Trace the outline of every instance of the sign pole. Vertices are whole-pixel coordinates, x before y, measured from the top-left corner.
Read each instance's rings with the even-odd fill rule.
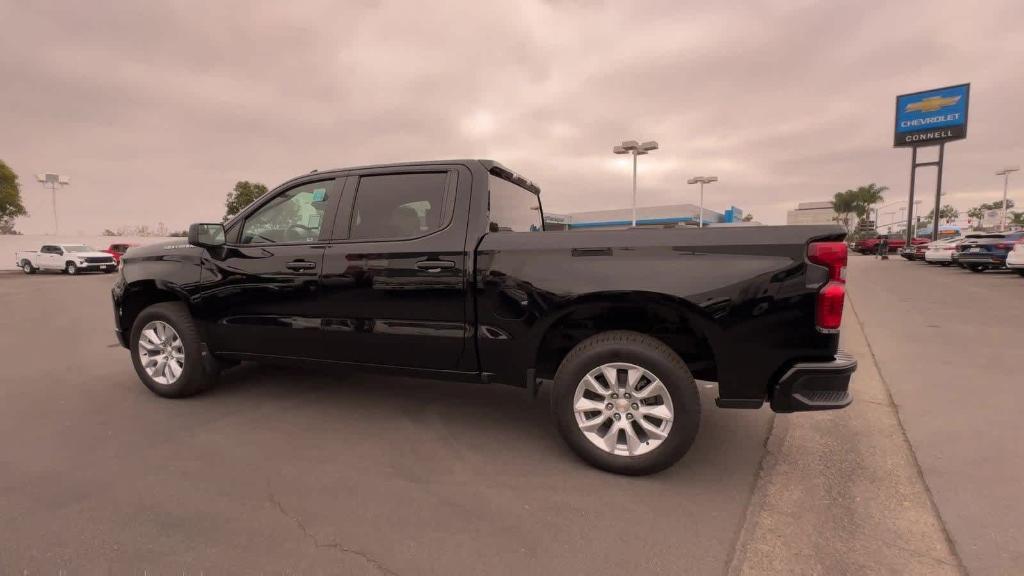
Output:
[[[941,202],[942,186],[944,151],[944,147],[945,141],[939,145],[937,168],[935,199],[932,228],[932,240],[937,241],[939,236],[940,202]]]
[[[912,246],[912,237],[911,232],[913,215],[913,211],[915,192],[915,186],[916,170],[918,165],[917,158],[918,147],[914,146],[912,149],[912,165],[910,179],[910,185],[908,209],[907,234],[905,248],[908,248]]]

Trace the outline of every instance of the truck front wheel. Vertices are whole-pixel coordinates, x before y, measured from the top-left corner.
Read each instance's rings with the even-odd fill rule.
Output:
[[[695,440],[700,420],[700,399],[694,378],[685,364],[674,351],[657,339],[640,333],[625,331],[610,331],[590,337],[574,347],[563,360],[556,373],[552,394],[552,411],[561,435],[576,454],[595,467],[614,473],[633,475],[651,474],[668,468],[685,455]]]
[[[215,375],[207,373],[202,361],[202,343],[197,329],[186,306],[180,302],[162,302],[147,307],[137,316],[132,327],[130,345],[133,364],[139,378],[151,391],[160,396],[170,398],[178,398],[190,396],[204,389]]]

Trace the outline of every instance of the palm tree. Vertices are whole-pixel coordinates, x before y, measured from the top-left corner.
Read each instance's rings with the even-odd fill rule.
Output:
[[[870,215],[872,206],[884,201],[884,193],[889,189],[885,186],[880,186],[874,183],[871,183],[865,186],[861,186],[851,191],[849,191],[854,199],[854,211],[861,221]]]

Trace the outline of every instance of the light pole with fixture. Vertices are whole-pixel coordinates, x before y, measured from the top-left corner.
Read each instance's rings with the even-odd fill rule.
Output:
[[[700,184],[699,222],[699,228],[703,228],[703,216],[704,212],[703,207],[703,197],[704,199],[703,188],[704,184],[709,184],[719,181],[716,176],[700,176],[691,178],[686,182],[689,184]]]
[[[1000,231],[1006,231],[1007,211],[1007,200],[1008,180],[1010,173],[1017,171],[1021,168],[1017,167],[1008,167],[995,173],[995,174],[1004,176],[1004,190],[1002,204],[1002,214],[1001,218]]]
[[[36,174],[37,181],[51,190],[54,220],[54,236],[59,235],[59,229],[56,202],[56,189],[70,184],[70,178],[53,173]]]
[[[658,149],[658,143],[655,141],[649,141],[641,144],[634,140],[623,141],[621,145],[612,147],[615,154],[632,154],[633,162],[633,177],[632,200],[632,227],[636,228],[637,222],[636,202],[637,188],[637,156],[645,154]]]

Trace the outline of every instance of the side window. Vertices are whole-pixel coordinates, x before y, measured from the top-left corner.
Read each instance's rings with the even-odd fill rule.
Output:
[[[303,242],[314,242],[319,239],[321,226],[332,189],[332,181],[322,181],[302,185],[279,194],[245,219],[239,242],[245,244]]]
[[[446,191],[448,186],[448,172],[432,173],[395,174],[360,177],[352,215],[351,239],[358,240],[412,238],[428,234],[441,228]]]
[[[489,228],[491,232],[509,231],[520,232],[543,231],[541,206],[539,196],[517,185],[496,176],[489,176],[489,217],[490,221]]]
[[[42,246],[40,250],[40,253],[47,254],[53,253],[53,247],[51,246]]]

